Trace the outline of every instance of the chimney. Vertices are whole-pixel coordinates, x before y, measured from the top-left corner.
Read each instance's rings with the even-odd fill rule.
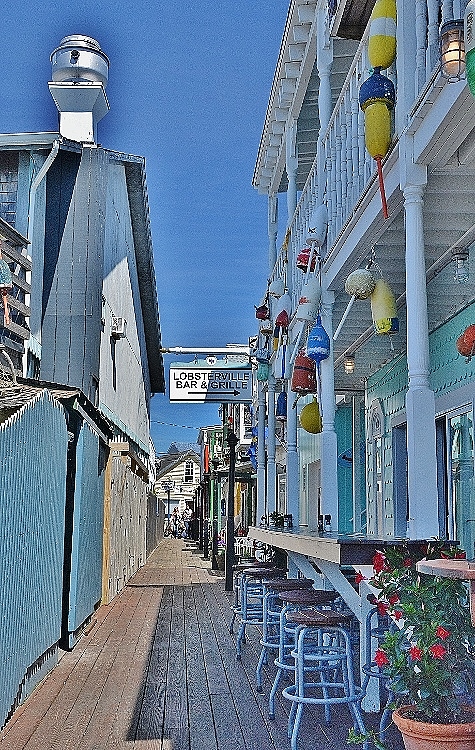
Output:
[[[70,35],[61,40],[60,45],[51,54],[52,72],[52,80],[48,86],[60,114],[59,125],[60,134],[68,139],[83,143],[96,143],[97,122],[109,112],[109,105],[105,92],[108,79],[109,61],[96,40],[83,35]]]

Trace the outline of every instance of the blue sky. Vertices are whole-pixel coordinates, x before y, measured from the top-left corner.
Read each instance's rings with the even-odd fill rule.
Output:
[[[252,188],[251,181],[265,112],[289,4],[288,0],[215,0],[108,2],[85,0],[79,2],[28,1],[11,4],[2,17],[2,42],[0,53],[2,76],[2,133],[57,130],[57,112],[46,85],[51,76],[50,54],[66,34],[83,33],[96,38],[111,61],[107,94],[112,110],[98,125],[98,139],[105,147],[145,156],[163,342],[164,346],[223,346],[229,343],[245,343],[257,329],[253,306],[259,304],[267,276],[267,199]],[[219,423],[217,406],[170,405],[167,395],[156,395],[152,401],[152,436],[158,452],[166,451],[172,441],[194,442],[199,426]],[[178,360],[177,356],[166,355],[165,363]]]

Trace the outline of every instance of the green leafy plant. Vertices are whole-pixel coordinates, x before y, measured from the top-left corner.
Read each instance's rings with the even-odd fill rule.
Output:
[[[388,616],[392,626],[377,649],[374,660],[387,676],[397,699],[397,704],[414,706],[407,715],[414,720],[442,724],[460,723],[473,720],[474,714],[467,710],[467,705],[473,704],[475,693],[475,632],[470,617],[467,586],[462,580],[423,574],[416,571],[416,563],[422,559],[465,557],[465,553],[442,542],[436,541],[421,545],[415,553],[406,546],[395,545],[375,554],[373,562],[373,575],[369,582],[378,592],[373,600],[380,614]]]

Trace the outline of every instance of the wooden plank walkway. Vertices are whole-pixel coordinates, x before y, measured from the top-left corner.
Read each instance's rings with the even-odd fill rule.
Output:
[[[255,693],[255,670],[259,649],[257,628],[250,628],[241,663],[235,661],[235,638],[229,634],[232,596],[224,591],[224,577],[212,573],[193,542],[166,539],[162,542],[143,567],[111,604],[100,608],[92,626],[73,651],[64,655],[57,666],[18,710],[0,734],[0,750],[232,750],[286,750],[291,747],[287,735],[287,702],[281,698],[277,705],[275,722],[267,718],[267,699],[274,672],[270,666],[265,669],[263,694]],[[309,709],[302,724],[300,750],[345,750],[350,717],[345,706],[330,728],[322,724],[316,712]]]

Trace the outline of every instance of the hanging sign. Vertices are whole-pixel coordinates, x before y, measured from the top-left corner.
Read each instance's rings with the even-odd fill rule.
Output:
[[[171,364],[169,374],[169,401],[177,403],[201,403],[216,402],[220,403],[235,402],[252,402],[252,371],[250,366],[227,368],[214,366],[208,367],[199,367],[185,364],[176,366]]]

